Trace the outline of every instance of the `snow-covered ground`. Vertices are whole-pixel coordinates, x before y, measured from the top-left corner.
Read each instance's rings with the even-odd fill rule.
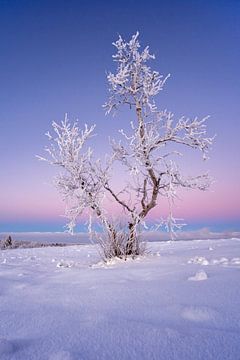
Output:
[[[230,239],[228,240],[208,240],[148,243],[150,254],[135,260],[117,261],[107,264],[102,263],[95,245],[79,245],[65,247],[4,250],[0,252],[0,360],[95,360],[99,359],[114,360],[120,359],[129,360],[133,359],[166,360],[178,359],[185,360],[240,360],[240,239]]]
[[[86,233],[76,233],[72,235],[66,232],[22,232],[16,233],[12,232],[10,233],[0,233],[0,240],[4,240],[5,239],[10,235],[14,241],[23,242],[27,241],[26,242],[32,243],[37,242],[43,244],[48,243],[81,244],[88,244],[90,243],[88,234]]]

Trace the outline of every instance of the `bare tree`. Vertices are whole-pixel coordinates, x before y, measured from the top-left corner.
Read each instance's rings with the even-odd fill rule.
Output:
[[[149,52],[148,46],[141,51],[137,32],[128,43],[120,37],[114,44],[117,51],[113,58],[117,66],[116,73],[109,73],[107,77],[109,85],[110,97],[104,106],[107,114],[118,111],[120,107],[127,106],[135,116],[135,120],[130,122],[130,129],[129,134],[121,128],[120,133],[122,138],[118,141],[111,140],[112,153],[104,165],[99,161],[93,161],[91,148],[83,150],[87,140],[93,133],[95,125],[90,128],[85,124],[85,130],[80,131],[75,123],[72,127],[67,119],[60,125],[52,123],[57,136],[54,140],[48,133],[49,140],[55,142],[47,150],[51,157],[50,163],[62,167],[66,173],[57,177],[56,184],[68,204],[66,213],[70,220],[68,228],[73,229],[77,218],[87,209],[91,217],[93,213],[104,227],[107,236],[98,235],[105,257],[137,255],[141,252],[138,233],[138,227],[143,224],[148,214],[157,204],[160,197],[168,198],[169,205],[169,215],[165,222],[168,229],[171,233],[182,226],[173,216],[172,211],[173,203],[179,188],[197,189],[204,190],[208,189],[212,179],[206,173],[193,177],[184,176],[176,162],[177,158],[183,155],[175,149],[180,146],[201,152],[205,161],[213,139],[206,136],[206,121],[208,117],[189,119],[184,116],[175,121],[173,113],[166,110],[159,111],[155,102],[155,98],[163,88],[169,76],[164,77],[149,67],[148,62],[156,57]],[[127,218],[127,226],[120,231],[103,208],[103,198],[107,194],[121,207]],[[129,182],[127,188],[123,188],[120,192],[116,192],[111,180],[111,171],[116,161],[125,167],[129,175]]]

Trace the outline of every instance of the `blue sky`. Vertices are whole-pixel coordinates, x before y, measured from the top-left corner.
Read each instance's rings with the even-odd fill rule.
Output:
[[[106,72],[115,68],[111,57],[114,50],[111,44],[120,34],[127,39],[138,30],[143,46],[148,45],[157,58],[153,66],[163,74],[171,73],[171,77],[158,100],[159,107],[168,108],[178,115],[203,116],[210,113],[209,134],[218,134],[207,167],[216,180],[209,194],[188,194],[180,212],[194,228],[201,224],[214,228],[240,230],[240,205],[239,132],[239,99],[240,79],[239,74],[240,52],[240,1],[124,1],[6,1],[0,0],[1,49],[0,56],[0,145],[1,176],[0,199],[0,231],[61,230],[65,220],[61,217],[64,207],[55,190],[50,184],[54,171],[35,159],[35,154],[40,154],[46,142],[44,134],[51,126],[51,120],[62,120],[66,111],[72,119],[77,118],[84,123],[96,123],[98,136],[94,145],[98,154],[104,154],[108,149],[107,138],[128,121],[121,113],[116,119],[105,116],[101,106],[107,98]],[[190,157],[189,171],[197,165]]]

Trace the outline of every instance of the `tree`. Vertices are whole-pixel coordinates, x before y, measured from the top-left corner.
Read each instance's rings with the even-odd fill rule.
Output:
[[[212,181],[208,174],[203,174],[193,177],[187,177],[183,175],[175,159],[183,155],[171,145],[181,146],[195,150],[199,150],[203,155],[205,161],[214,138],[206,137],[206,121],[208,117],[199,120],[198,118],[190,119],[184,116],[175,121],[173,113],[166,110],[159,110],[155,102],[155,98],[163,88],[169,76],[164,77],[149,67],[148,63],[155,58],[149,51],[148,46],[141,51],[137,32],[128,43],[120,37],[113,45],[116,49],[116,54],[112,56],[117,66],[116,73],[109,73],[107,77],[109,85],[110,96],[104,107],[107,114],[116,112],[121,107],[127,106],[135,115],[135,120],[130,122],[131,129],[129,133],[121,129],[121,141],[111,140],[112,153],[104,164],[99,160],[94,160],[92,150],[86,147],[86,142],[93,134],[95,126],[90,127],[86,125],[84,130],[79,129],[76,122],[72,126],[67,118],[60,124],[53,123],[53,128],[56,134],[55,138],[47,134],[51,143],[51,147],[46,148],[51,158],[40,158],[62,168],[65,172],[56,178],[56,185],[63,196],[67,204],[66,214],[70,221],[68,226],[71,231],[74,227],[77,219],[86,209],[91,218],[94,214],[104,228],[104,237],[101,232],[98,237],[106,258],[117,256],[121,257],[130,255],[134,257],[141,252],[138,234],[138,229],[149,213],[157,204],[160,197],[167,197],[169,204],[169,215],[165,222],[168,230],[172,233],[182,225],[173,217],[172,211],[173,203],[179,188],[199,189],[205,191]],[[115,222],[111,220],[103,206],[103,198],[107,194],[118,203],[127,218],[126,226],[119,229]],[[130,178],[129,183],[120,193],[115,191],[111,179],[111,172],[113,167],[117,162],[127,169]],[[89,231],[93,233],[90,220]],[[131,193],[129,198],[129,188]]]

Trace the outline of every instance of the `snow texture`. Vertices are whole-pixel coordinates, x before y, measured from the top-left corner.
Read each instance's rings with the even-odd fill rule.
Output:
[[[78,245],[66,247],[58,247],[4,250],[0,252],[0,360],[7,360],[131,360],[135,359],[148,360],[236,360],[240,358],[240,291],[239,282],[240,260],[240,239],[214,240],[148,243],[149,254],[134,260],[113,260],[107,263],[100,260],[96,245]],[[187,281],[192,277],[203,280],[204,275],[206,281]]]
[[[194,275],[196,276],[189,277],[188,280],[197,281],[199,281],[206,280],[208,277],[205,271],[201,270],[200,270]]]

